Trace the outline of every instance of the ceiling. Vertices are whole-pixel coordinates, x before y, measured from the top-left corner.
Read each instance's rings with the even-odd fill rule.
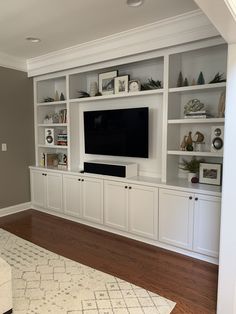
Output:
[[[145,0],[142,7],[131,8],[126,5],[126,0],[6,0],[0,0],[0,52],[13,56],[26,59],[42,55],[54,51],[90,41],[137,27],[198,9],[193,0]],[[24,39],[31,36],[41,38],[41,43],[33,44]]]

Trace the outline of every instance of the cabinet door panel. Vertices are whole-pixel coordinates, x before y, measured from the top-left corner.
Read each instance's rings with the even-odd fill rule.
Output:
[[[216,197],[195,194],[198,199],[195,203],[194,212],[194,251],[207,255],[214,257],[218,257],[219,249],[220,224],[221,203],[220,198]]]
[[[45,182],[45,176],[44,176],[42,171],[39,171],[31,170],[31,196],[32,204],[36,206],[42,207],[42,208],[46,206],[45,197],[46,197]]]
[[[193,195],[189,193],[165,189],[160,189],[159,194],[159,241],[163,242],[179,247],[187,249],[192,249],[193,231]]]
[[[127,231],[128,227],[128,219],[127,214],[128,216],[127,204],[128,190],[129,189],[125,188],[126,184],[118,182],[110,181],[105,181],[104,186],[104,221],[106,225],[118,229]]]
[[[64,205],[64,212],[68,214],[75,217],[80,217],[81,215],[81,181],[79,181],[80,178],[76,176],[67,175],[63,175],[63,185]]]
[[[55,211],[62,212],[62,175],[57,173],[47,173],[47,177],[46,175],[47,181],[47,208]]]
[[[93,222],[99,223],[103,223],[103,181],[99,179],[89,178],[84,178],[84,180],[81,184],[82,192],[82,198],[83,202],[82,211],[83,218]]]
[[[139,185],[131,185],[131,189],[129,189],[128,203],[129,217],[129,231],[135,234],[137,234],[148,238],[155,239],[157,238],[157,228],[158,220],[157,222],[158,204],[158,189]]]

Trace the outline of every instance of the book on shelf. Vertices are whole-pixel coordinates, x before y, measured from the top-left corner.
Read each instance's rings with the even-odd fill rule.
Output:
[[[202,117],[202,119],[211,117],[207,115],[185,115],[184,118],[187,119],[197,119],[197,118],[201,119]]]
[[[62,133],[58,133],[57,136],[57,145],[67,146],[67,133],[61,132]]]
[[[61,170],[67,170],[67,164],[65,163],[59,163],[58,165],[58,169]]]
[[[184,115],[184,118],[188,119],[201,118],[208,118],[212,117],[206,110],[202,110],[202,111],[193,112],[189,112]]]

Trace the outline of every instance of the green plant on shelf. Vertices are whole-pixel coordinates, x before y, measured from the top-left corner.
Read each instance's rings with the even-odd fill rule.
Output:
[[[204,162],[204,159],[196,159],[196,157],[194,157],[189,161],[185,159],[182,159],[182,164],[181,162],[179,168],[186,171],[193,173],[198,173],[199,171],[199,167],[200,163]]]

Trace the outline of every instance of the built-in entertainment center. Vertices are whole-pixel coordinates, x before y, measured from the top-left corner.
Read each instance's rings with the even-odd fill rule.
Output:
[[[51,74],[42,75],[34,78],[35,142],[36,165],[30,167],[32,200],[33,208],[106,230],[214,263],[218,263],[219,230],[220,226],[221,186],[188,182],[187,173],[180,168],[183,158],[189,161],[194,157],[202,159],[208,164],[221,164],[223,160],[223,148],[218,150],[212,149],[212,130],[224,129],[224,116],[220,108],[220,100],[226,88],[226,81],[213,81],[218,72],[226,77],[227,46],[220,37],[134,55],[88,65]],[[90,94],[91,84],[98,83],[99,74],[118,70],[118,76],[129,76],[130,80],[135,80],[144,85],[151,80],[161,82],[160,88],[115,93],[79,98],[82,91]],[[205,108],[194,116],[186,112],[186,105],[197,99]],[[201,142],[193,139],[195,134],[202,135]],[[180,74],[184,76],[181,83]],[[202,71],[204,78],[199,75]]]

